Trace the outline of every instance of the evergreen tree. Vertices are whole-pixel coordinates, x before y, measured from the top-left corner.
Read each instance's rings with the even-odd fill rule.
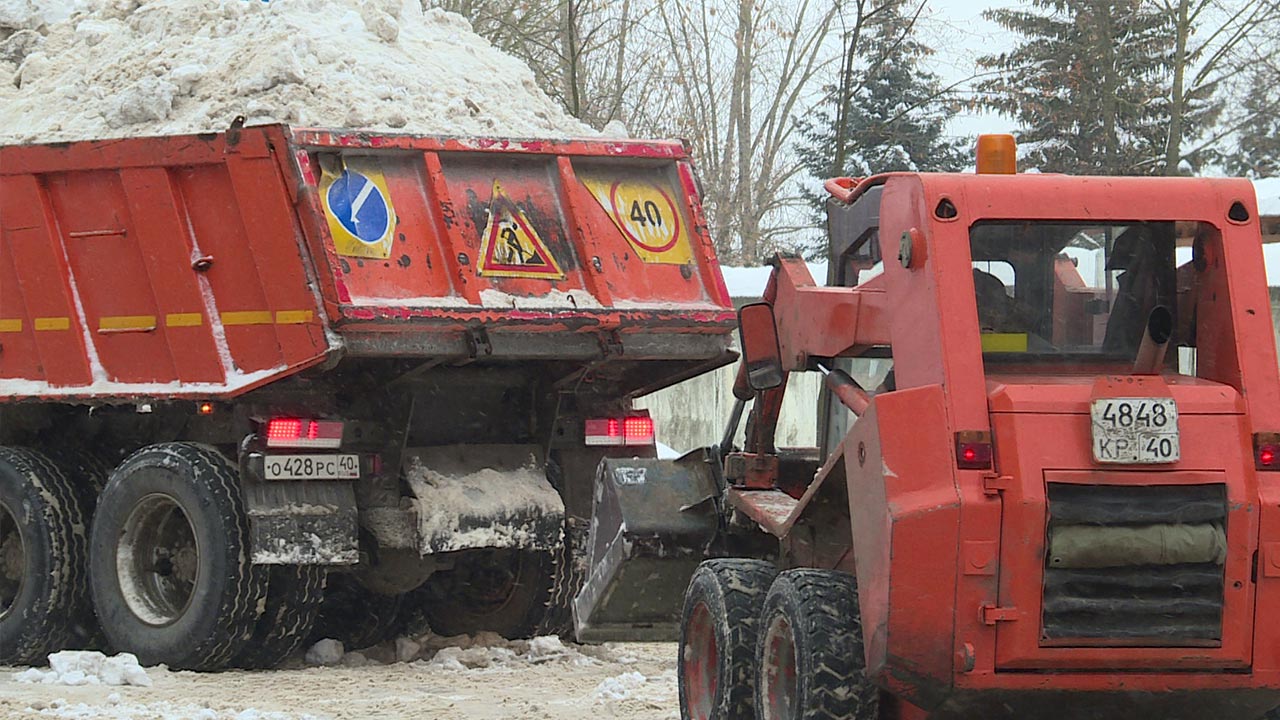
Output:
[[[1280,78],[1275,70],[1264,68],[1250,74],[1250,82],[1246,85],[1260,91],[1243,93],[1239,114],[1244,118],[1240,124],[1238,148],[1223,158],[1223,166],[1228,174],[1255,178],[1280,177],[1280,112],[1280,103],[1273,92],[1261,92],[1262,88],[1275,88]]]
[[[796,149],[805,170],[816,179],[838,176],[862,176],[891,171],[959,171],[969,162],[969,142],[944,136],[945,125],[956,107],[946,96],[939,77],[921,68],[919,62],[933,51],[913,37],[913,19],[899,2],[881,11],[863,32],[867,33],[857,49],[862,65],[852,75],[852,82],[825,87],[824,99],[796,124],[802,139]],[[819,208],[823,199],[807,191],[809,199]],[[836,139],[844,122],[842,143]],[[845,147],[842,159],[835,157]]]
[[[987,17],[1023,37],[1013,51],[979,58],[979,66],[1001,71],[999,75],[978,85],[984,104],[1016,119],[1022,125],[1019,134],[1027,165],[1048,171],[1081,174],[1145,175],[1163,173],[1169,118],[1171,71],[1175,48],[1175,18],[1143,0],[1031,0],[1032,10],[1000,9],[986,11]],[[1183,115],[1181,133],[1184,138],[1195,137],[1217,112],[1206,101],[1195,99]]]

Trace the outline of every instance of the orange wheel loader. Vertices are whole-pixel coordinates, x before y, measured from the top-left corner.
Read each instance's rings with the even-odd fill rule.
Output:
[[[801,260],[779,257],[762,302],[740,308],[742,361],[734,394],[752,404],[742,451],[705,451],[676,461],[690,490],[672,511],[703,530],[687,553],[714,557],[693,569],[681,610],[664,619],[680,627],[680,714],[690,720],[1025,718],[1255,718],[1280,705],[1280,627],[1271,621],[1280,600],[1280,381],[1254,192],[1248,181],[1226,179],[1082,177],[1013,173],[1010,137],[980,141],[978,174],[900,173],[827,182],[830,246],[828,286],[818,286]],[[775,448],[774,433],[788,374],[823,372],[817,450]],[[622,507],[619,534],[642,546],[645,515],[623,497],[664,478],[656,461],[608,461],[598,480],[597,507]],[[606,597],[606,579],[626,572],[602,553],[586,588]],[[592,629],[592,606],[577,606],[579,629]],[[693,565],[672,544],[662,559]]]

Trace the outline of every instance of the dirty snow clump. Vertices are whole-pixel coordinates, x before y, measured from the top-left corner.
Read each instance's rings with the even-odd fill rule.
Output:
[[[153,682],[133,654],[123,653],[110,657],[96,651],[62,651],[48,655],[50,670],[33,668],[13,674],[14,681],[23,683],[52,684],[73,686],[82,685],[107,685],[112,686],[129,685],[149,687]]]
[[[268,3],[239,0],[0,0],[0,144],[219,131],[244,115],[250,124],[282,122],[300,126],[363,129],[421,134],[532,137],[593,137],[598,133],[567,114],[537,86],[530,67],[478,37],[463,17],[437,9],[423,10],[418,0],[274,0]]]

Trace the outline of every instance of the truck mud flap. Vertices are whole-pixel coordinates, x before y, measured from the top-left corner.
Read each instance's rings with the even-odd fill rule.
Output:
[[[708,545],[718,532],[719,518],[715,505],[720,493],[714,459],[699,450],[676,460],[636,459],[604,459],[598,467],[589,540],[590,555],[589,576],[573,603],[576,637],[583,642],[676,640],[684,591],[693,572],[705,556]]]
[[[404,477],[413,495],[412,501],[417,521],[418,549],[422,555],[480,548],[512,548],[555,551],[562,546],[565,511],[561,497],[548,480],[538,447],[525,445],[459,445],[408,449],[403,466]]]
[[[251,561],[255,564],[328,565],[349,565],[358,562],[358,512],[353,484],[349,482],[246,482],[242,488],[250,525]]]

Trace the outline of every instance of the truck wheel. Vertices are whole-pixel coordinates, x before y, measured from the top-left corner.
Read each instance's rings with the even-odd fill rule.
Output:
[[[747,559],[713,559],[701,563],[693,575],[685,595],[681,619],[680,646],[678,673],[681,716],[683,720],[754,720],[754,660],[758,619],[764,598],[777,571],[771,562]]]
[[[0,664],[22,664],[43,663],[48,654],[67,648],[74,640],[76,625],[91,617],[86,580],[87,522],[75,489],[62,471],[45,456],[32,450],[0,447]]]
[[[503,550],[471,551],[459,558],[453,570],[436,573],[428,580],[424,613],[433,631],[440,635],[448,636],[490,631],[509,639],[526,639],[551,630],[547,626],[556,624],[551,616],[551,603],[557,577],[556,559],[549,551]],[[566,574],[562,579],[572,582]]]
[[[84,568],[82,613],[73,619],[72,634],[68,648],[107,650],[106,640],[92,608],[89,589],[87,539],[92,518],[97,501],[111,472],[111,466],[98,456],[82,449],[63,447],[44,447],[40,451],[58,467],[70,485],[80,507],[86,539],[86,550],[83,556]]]
[[[876,720],[879,716],[879,689],[864,676],[865,657],[858,609],[856,580],[852,575],[828,570],[796,569],[779,574],[765,599],[756,651],[757,684],[755,700],[758,720],[807,720],[823,718],[858,720]]]
[[[174,668],[205,670],[223,667],[253,634],[266,591],[267,570],[250,563],[248,523],[233,464],[213,448],[185,443],[167,443],[144,448],[125,460],[113,473],[99,501],[91,533],[90,578],[94,604],[111,646],[135,654],[144,665],[165,663]]]
[[[367,589],[354,577],[347,573],[335,573],[329,577],[311,637],[315,641],[328,638],[340,641],[346,650],[358,650],[374,646],[393,638],[400,632],[403,595],[387,595]]]
[[[311,636],[324,595],[326,572],[323,567],[311,566],[269,565],[266,603],[262,614],[257,620],[252,636],[232,661],[231,665],[244,669],[268,669],[277,666],[291,655]]]

